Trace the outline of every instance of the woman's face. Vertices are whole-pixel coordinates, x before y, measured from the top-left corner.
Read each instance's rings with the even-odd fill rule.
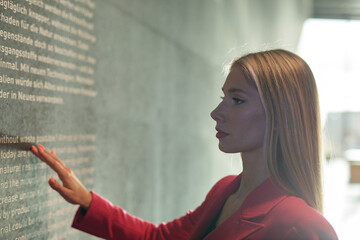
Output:
[[[261,151],[263,147],[264,135],[265,137],[266,119],[265,113],[258,91],[254,87],[248,84],[240,69],[235,66],[230,72],[226,79],[223,89],[224,95],[223,99],[213,112],[212,111],[211,116],[216,122],[216,129],[218,132],[216,135],[219,140],[219,147],[221,151],[229,153]]]

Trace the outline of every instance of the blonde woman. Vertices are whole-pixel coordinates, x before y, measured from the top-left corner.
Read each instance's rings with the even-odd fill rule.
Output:
[[[199,207],[174,221],[157,225],[142,220],[125,212],[122,208],[113,205],[94,192],[86,189],[77,179],[71,170],[64,165],[53,152],[49,152],[42,146],[32,148],[33,153],[45,162],[59,174],[62,184],[53,179],[49,179],[50,186],[57,191],[69,202],[80,205],[73,222],[73,227],[97,236],[108,239],[188,239],[192,240],[247,239],[337,239],[335,231],[322,215],[320,147],[320,131],[319,108],[316,84],[311,70],[301,58],[290,52],[280,49],[249,54],[234,61],[222,89],[224,93],[222,100],[211,116],[215,121],[220,150],[227,153],[240,153],[243,164],[243,171],[239,175],[225,177],[215,184]]]

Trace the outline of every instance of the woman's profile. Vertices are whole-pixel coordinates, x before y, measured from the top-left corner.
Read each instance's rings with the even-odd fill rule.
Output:
[[[213,186],[200,206],[181,217],[170,222],[157,225],[131,215],[121,208],[113,205],[107,200],[92,191],[88,191],[79,181],[70,169],[65,166],[53,151],[48,151],[41,145],[32,147],[33,153],[57,172],[62,184],[51,178],[49,182],[50,186],[69,202],[80,206],[74,218],[73,227],[93,235],[107,239],[187,239],[191,240],[240,239],[323,239],[329,240],[338,239],[335,231],[322,214],[321,153],[321,131],[317,90],[316,84],[310,68],[298,55],[285,50],[278,49],[247,54],[233,62],[222,89],[224,93],[221,101],[210,115],[215,121],[220,150],[227,153],[240,153],[243,164],[243,171],[237,175],[225,176]]]

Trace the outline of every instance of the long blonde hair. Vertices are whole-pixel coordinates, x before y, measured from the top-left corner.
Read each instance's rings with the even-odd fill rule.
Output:
[[[231,68],[240,67],[246,78],[258,91],[266,113],[267,123],[265,138],[265,153],[267,165],[271,179],[289,192],[303,199],[312,207],[322,212],[321,154],[321,131],[318,96],[315,80],[311,70],[305,61],[295,54],[281,49],[267,51],[248,54],[233,62]]]

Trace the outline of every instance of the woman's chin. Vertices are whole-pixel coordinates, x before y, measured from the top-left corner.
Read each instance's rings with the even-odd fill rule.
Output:
[[[230,148],[219,143],[219,150],[225,153],[239,153],[239,151],[232,148]]]

